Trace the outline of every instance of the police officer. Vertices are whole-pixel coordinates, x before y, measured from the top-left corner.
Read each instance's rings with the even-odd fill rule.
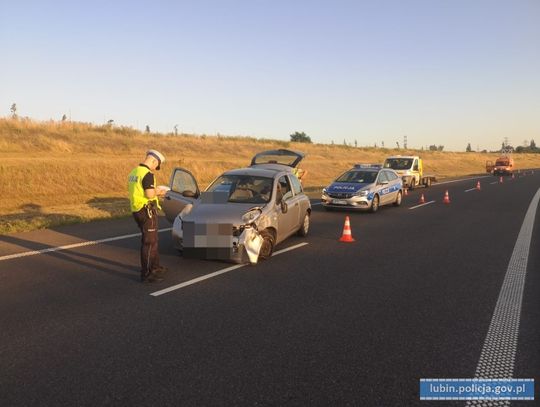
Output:
[[[158,219],[157,212],[160,208],[158,197],[163,196],[166,191],[156,188],[156,180],[153,172],[160,169],[161,164],[165,162],[165,157],[161,153],[156,150],[148,150],[144,161],[131,171],[128,177],[128,186],[131,210],[134,218],[142,233],[140,258],[141,262],[141,282],[147,283],[158,282],[163,280],[162,274],[167,270],[159,265],[158,242]]]

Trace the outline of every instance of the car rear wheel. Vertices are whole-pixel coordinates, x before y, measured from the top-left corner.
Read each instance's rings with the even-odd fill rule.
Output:
[[[396,198],[395,203],[394,201],[394,206],[400,206],[402,202],[402,193],[403,192],[399,191]]]
[[[425,181],[425,187],[428,188],[431,186],[431,179],[429,178],[428,177]]]
[[[410,182],[409,188],[410,190],[414,190],[414,189],[416,185],[416,179],[413,177]]]
[[[297,233],[298,237],[299,236],[305,237],[308,233],[310,224],[310,216],[309,212],[306,212],[301,226]]]
[[[370,209],[371,212],[374,213],[379,209],[379,196],[377,195],[376,194],[373,198],[372,203]]]
[[[274,235],[270,231],[266,229],[259,233],[263,239],[263,242],[260,249],[259,256],[260,260],[265,260],[271,257],[272,254],[274,249],[275,241]]]

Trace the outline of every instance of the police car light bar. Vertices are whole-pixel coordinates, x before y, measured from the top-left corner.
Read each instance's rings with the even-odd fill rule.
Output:
[[[362,164],[356,164],[355,163],[354,168],[382,168],[382,165],[380,164],[366,164],[360,163]]]

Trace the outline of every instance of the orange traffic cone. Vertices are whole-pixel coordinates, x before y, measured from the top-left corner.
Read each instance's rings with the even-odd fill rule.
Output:
[[[408,196],[408,188],[404,188],[404,196]]]
[[[446,190],[443,200],[443,203],[448,204],[450,204],[450,200],[448,190]]]
[[[350,224],[349,216],[346,216],[342,235],[340,239],[338,240],[341,242],[354,242],[355,240],[352,236]]]
[[[480,191],[481,190],[481,186],[480,181],[477,181],[476,190]]]
[[[515,177],[514,173],[513,172],[511,178],[514,179]]]
[[[503,178],[504,177],[500,176],[499,183],[503,183]]]
[[[421,204],[425,203],[425,198],[423,193],[422,192],[419,202],[419,204]]]

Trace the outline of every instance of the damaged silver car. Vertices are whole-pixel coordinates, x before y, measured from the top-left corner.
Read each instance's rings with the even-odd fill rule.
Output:
[[[304,157],[303,153],[282,149],[261,152],[253,158],[249,167],[227,171],[213,181],[204,192],[200,192],[196,180],[190,172],[182,168],[176,168],[171,175],[169,190],[165,196],[162,206],[168,220],[173,223],[172,236],[175,247],[182,252],[184,257],[223,260],[238,263],[257,263],[258,259],[265,259],[271,256],[275,246],[293,234],[306,236],[309,230],[311,210],[310,201],[303,191],[302,185],[292,171]]]

